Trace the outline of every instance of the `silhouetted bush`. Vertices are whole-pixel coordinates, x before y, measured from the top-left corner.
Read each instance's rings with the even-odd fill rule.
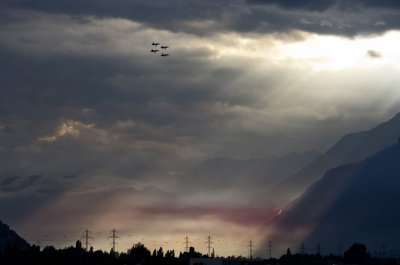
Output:
[[[355,242],[348,250],[344,252],[344,261],[345,263],[354,264],[364,264],[369,262],[371,258],[368,252],[367,253],[367,248],[364,244],[356,243]]]

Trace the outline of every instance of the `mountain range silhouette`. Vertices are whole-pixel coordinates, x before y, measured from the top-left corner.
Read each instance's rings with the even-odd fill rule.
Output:
[[[325,152],[316,158],[307,165],[289,177],[285,179],[276,185],[267,192],[255,198],[253,202],[259,202],[268,203],[271,199],[271,195],[277,198],[273,199],[278,202],[281,207],[298,197],[314,182],[322,178],[325,173],[330,169],[345,164],[357,162],[367,158],[384,149],[397,143],[400,133],[400,112],[388,121],[380,124],[372,129],[345,135],[335,144]]]
[[[398,114],[394,119],[369,131],[343,138],[333,150],[346,150],[343,146],[348,143],[347,150],[353,154],[352,158],[365,156],[369,152],[391,142],[397,133],[397,143],[360,161],[346,164],[328,170],[321,179],[312,184],[303,195],[291,203],[274,224],[274,238],[281,240],[287,240],[297,233],[298,239],[312,245],[318,242],[325,242],[331,249],[340,242],[348,243],[355,242],[361,242],[376,246],[383,243],[398,247],[400,215],[400,138],[400,130],[392,131],[399,122],[400,118]],[[383,142],[384,136],[391,137]],[[358,134],[361,138],[355,138]],[[372,139],[377,139],[375,143]],[[355,143],[349,140],[355,140]]]

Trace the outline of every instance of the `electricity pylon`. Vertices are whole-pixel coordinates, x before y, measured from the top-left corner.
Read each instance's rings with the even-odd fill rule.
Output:
[[[81,237],[81,239],[85,239],[85,250],[88,251],[89,247],[89,245],[92,245],[89,243],[89,239],[95,239],[89,235],[92,233],[87,229],[83,232],[83,233]]]
[[[112,235],[107,238],[112,238],[113,242],[109,244],[112,244],[112,249],[115,253],[115,245],[117,244],[116,241],[116,240],[121,237],[117,236],[117,232],[118,233],[114,228],[110,233]]]
[[[208,253],[208,257],[210,257],[211,253],[211,246],[214,242],[211,241],[211,236],[208,236],[207,239],[208,240],[204,243],[207,244]]]
[[[250,240],[248,247],[249,245],[249,256],[251,260],[253,257],[253,242]]]
[[[268,249],[269,259],[273,258],[272,257],[272,249],[273,245],[271,240],[269,241],[268,242]]]
[[[185,238],[185,252],[189,252],[189,243],[192,243],[188,241],[190,240],[189,239],[187,235]]]

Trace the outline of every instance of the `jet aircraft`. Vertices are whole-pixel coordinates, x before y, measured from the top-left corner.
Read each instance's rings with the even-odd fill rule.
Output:
[[[163,54],[160,55],[164,57],[169,56],[169,54],[167,54],[161,53]]]
[[[170,47],[167,46],[161,46],[161,49],[166,49]]]
[[[160,50],[156,50],[152,49],[153,50],[149,51],[155,53],[159,51]]]
[[[155,46],[157,46],[161,43],[154,43],[153,41],[152,45]]]

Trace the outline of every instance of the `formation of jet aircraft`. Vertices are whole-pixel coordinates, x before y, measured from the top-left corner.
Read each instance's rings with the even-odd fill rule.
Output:
[[[160,49],[161,48],[162,50],[166,50],[170,47],[165,45],[161,45]],[[158,46],[161,44],[157,42],[152,42],[152,46],[154,46],[158,48]],[[155,48],[153,49],[151,49],[150,52],[155,53],[156,53],[160,50]],[[162,53],[161,55],[162,57],[166,57],[170,55],[171,54],[166,53]]]

